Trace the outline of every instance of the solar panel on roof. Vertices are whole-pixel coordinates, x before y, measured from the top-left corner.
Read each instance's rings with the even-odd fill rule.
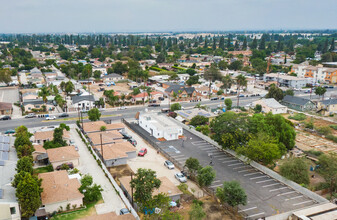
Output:
[[[0,166],[4,166],[4,161],[0,160]]]

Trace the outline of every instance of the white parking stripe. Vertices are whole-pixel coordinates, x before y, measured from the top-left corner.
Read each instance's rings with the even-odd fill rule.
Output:
[[[178,161],[183,160],[187,160],[189,158],[185,157],[184,158],[180,158],[174,159]]]
[[[295,206],[308,203],[312,202],[312,200],[310,200],[308,201],[302,202],[294,204],[292,205]]]
[[[211,186],[209,187],[212,188],[218,187],[223,185],[224,184],[220,184]]]
[[[256,182],[257,183],[262,183],[272,181],[276,181],[273,179],[267,179],[269,180],[265,180]],[[269,177],[268,176],[268,178],[269,178]]]
[[[213,156],[218,159],[216,160],[228,160],[233,158],[229,158],[224,156]]]
[[[185,155],[173,155],[175,156],[171,155],[171,157],[176,158],[181,157],[185,157]]]
[[[211,145],[205,145],[201,146],[196,146],[200,149],[213,148],[211,149],[215,148]]]
[[[253,173],[245,174],[242,176],[249,176],[257,174],[263,174],[260,172],[255,172]]]
[[[205,143],[207,141],[197,141],[193,142],[190,143],[194,144],[201,143]]]
[[[226,163],[235,161],[239,161],[237,160],[230,160],[226,161],[222,162],[222,163]]]
[[[285,201],[294,200],[295,199],[305,197],[302,195],[294,197],[287,199],[285,199]]]
[[[251,180],[263,178],[267,177],[265,176],[258,176],[260,177],[255,177],[249,179]]]
[[[212,147],[208,147],[206,148],[201,148],[199,149],[205,151],[215,149]]]
[[[213,156],[225,156],[225,154],[221,151],[216,152],[218,153],[213,153]]]
[[[242,166],[233,168],[234,170],[244,168],[251,167],[249,165],[246,165]]]
[[[275,184],[271,184],[263,186],[261,187],[267,187],[276,185],[280,185],[282,183],[273,183]]]
[[[208,150],[205,152],[209,153],[212,153],[219,152],[219,151],[215,149],[213,150]]]
[[[248,208],[243,210],[237,211],[240,212],[244,212],[250,210],[258,208],[256,207],[250,207],[252,208]]]
[[[269,192],[272,192],[284,189],[289,188],[287,187],[282,187],[280,188],[269,190]]]
[[[240,162],[238,163],[230,164],[227,166],[233,166],[242,165],[242,163]]]
[[[246,217],[248,218],[260,215],[263,215],[264,213],[265,212],[260,212],[262,213],[254,214]]]
[[[216,180],[211,183],[221,182],[220,181],[222,180]]]
[[[286,195],[294,193],[298,193],[296,191],[293,191],[289,192],[283,193],[276,195],[279,196]]]
[[[245,169],[247,170],[242,170],[238,171],[238,173],[251,171],[255,169]]]
[[[217,155],[213,157],[218,158],[229,159],[234,159],[225,155]],[[219,159],[219,160],[220,160],[221,159]]]

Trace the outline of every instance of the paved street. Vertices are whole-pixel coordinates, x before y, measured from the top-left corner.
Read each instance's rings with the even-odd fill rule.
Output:
[[[184,135],[188,139],[185,141],[180,140],[161,142],[157,141],[155,138],[151,137],[160,147],[183,166],[188,158],[191,157],[197,158],[203,166],[209,165],[211,160],[210,155],[212,155],[213,166],[217,173],[217,177],[210,187],[211,189],[216,190],[217,187],[221,187],[224,181],[236,180],[240,182],[241,186],[245,189],[248,196],[248,204],[245,206],[240,206],[240,212],[244,212],[249,219],[252,219],[269,216],[309,206],[315,204],[315,202],[291,188],[246,164],[226,153],[221,151],[211,144],[186,130],[184,130]],[[137,125],[146,135],[147,133]]]

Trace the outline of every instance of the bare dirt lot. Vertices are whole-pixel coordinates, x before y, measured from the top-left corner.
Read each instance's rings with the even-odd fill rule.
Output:
[[[311,150],[315,150],[325,152],[337,152],[337,144],[331,141],[321,137],[311,134],[310,133],[297,130],[296,140],[296,144],[299,149],[306,151]]]
[[[90,90],[98,97],[102,97],[104,91],[98,91],[100,88],[104,88],[105,90],[109,90],[113,89],[115,92],[128,94],[128,93],[132,92],[132,91],[127,84],[128,83],[116,83],[115,87],[114,85],[109,86],[103,85],[105,86],[99,86],[100,83],[96,83],[92,85],[90,85]]]

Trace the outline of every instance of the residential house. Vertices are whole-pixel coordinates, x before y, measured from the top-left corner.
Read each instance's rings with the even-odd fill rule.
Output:
[[[34,143],[40,144],[44,144],[46,141],[50,141],[53,140],[54,130],[49,130],[51,131],[38,131],[34,133]],[[69,131],[65,130],[63,132],[63,139],[69,143],[70,137],[70,135]]]
[[[81,185],[77,178],[70,179],[68,175],[66,170],[60,170],[62,171],[57,171],[45,173],[40,173],[37,178],[42,179],[41,187],[43,190],[41,197],[42,205],[47,213],[57,212],[60,207],[62,207],[64,211],[69,203],[71,208],[74,206],[79,207],[83,205],[83,201],[84,195],[78,190]]]
[[[139,116],[139,126],[143,128],[145,130],[152,136],[158,139],[160,138],[164,138],[166,140],[175,140],[179,138],[179,136],[183,136],[183,129],[175,123],[170,120],[170,119],[163,115],[152,113],[141,113]]]
[[[159,188],[154,190],[152,194],[152,196],[158,195],[159,193],[163,193],[167,195],[171,200],[171,201],[175,201],[180,200],[182,194],[183,194],[178,188],[178,187],[173,184],[168,178],[164,176],[165,177],[158,177],[158,178],[161,182],[161,184]],[[129,200],[132,201],[132,193],[130,184],[131,178],[131,176],[124,176],[120,178],[119,179],[119,180],[121,188],[124,192]]]
[[[118,142],[123,142],[123,135],[117,130],[112,130],[108,131],[104,131],[100,132],[88,133],[88,135],[90,142],[92,146],[95,146],[103,144],[112,144]]]
[[[192,108],[194,109],[182,110],[176,111],[177,115],[177,119],[181,121],[189,121],[194,117],[199,115],[202,116],[209,118],[209,121],[213,120],[216,116],[214,113],[206,111],[207,110],[196,108]]]
[[[95,101],[96,101],[93,95],[84,95],[82,96],[73,96],[72,99],[72,107],[78,110],[89,110],[90,108],[95,106]]]
[[[208,96],[209,94],[209,92],[210,90],[208,86],[201,85],[195,88],[196,91],[198,96]],[[212,88],[211,90],[211,95],[212,93]]]
[[[317,109],[315,103],[310,100],[303,98],[294,96],[286,95],[281,102],[281,103],[289,108],[294,109],[300,111],[309,111]]]
[[[302,78],[294,76],[286,75],[276,73],[273,73],[269,74],[265,74],[264,77],[264,82],[267,82],[274,81],[278,82],[279,86],[284,86],[284,87],[300,89],[304,87],[308,84],[314,83],[314,81],[310,78]]]
[[[93,122],[87,122],[83,123],[83,129],[86,134],[95,132],[99,132],[101,131],[101,127],[104,126],[106,131],[119,130],[117,131],[123,130],[125,129],[125,125],[122,123],[118,123],[108,124],[103,121],[97,121]]]
[[[12,103],[0,102],[0,115],[11,115],[13,111],[13,108]]]
[[[325,100],[319,101],[317,103],[317,110],[322,114],[326,116],[337,114],[337,99],[327,99],[329,100]]]
[[[36,100],[30,99],[28,101],[28,99],[23,101],[24,110],[27,112],[32,112],[34,108],[35,109],[39,109],[44,108],[41,106],[46,106],[46,110],[49,111],[55,110],[54,109],[55,107],[52,101],[47,101],[46,103],[41,99],[34,99]]]
[[[74,146],[65,146],[63,147],[47,149],[46,152],[48,155],[49,161],[55,170],[58,166],[63,164],[66,163],[72,163],[76,168],[79,164],[79,157],[80,157]]]
[[[170,87],[165,90],[165,92],[169,95],[171,99],[174,98],[176,98],[180,100],[192,100],[197,99],[197,93],[194,87],[190,87],[179,85],[171,85]]]
[[[255,101],[252,103],[252,107],[254,107],[257,105],[261,105],[263,114],[264,113],[267,113],[272,112],[272,114],[280,114],[287,113],[287,107],[282,105],[273,98],[269,98],[267,99],[262,99]]]
[[[106,75],[103,76],[103,82],[117,82],[117,81],[125,79],[124,76],[114,73]]]
[[[108,167],[123,165],[127,164],[127,160],[130,159],[135,158],[137,155],[136,149],[132,144],[127,141],[123,141],[122,143],[120,139],[120,142],[117,142],[112,144],[105,144],[101,146],[99,145],[94,147],[95,150],[101,158],[103,157],[105,165]]]
[[[178,74],[179,80],[179,81],[186,82],[190,77],[190,75],[188,74]]]
[[[39,159],[37,159],[39,155],[42,155],[47,153],[45,149],[44,149],[42,145],[34,143],[33,146],[34,150],[32,154],[33,158],[33,161],[37,161]]]

